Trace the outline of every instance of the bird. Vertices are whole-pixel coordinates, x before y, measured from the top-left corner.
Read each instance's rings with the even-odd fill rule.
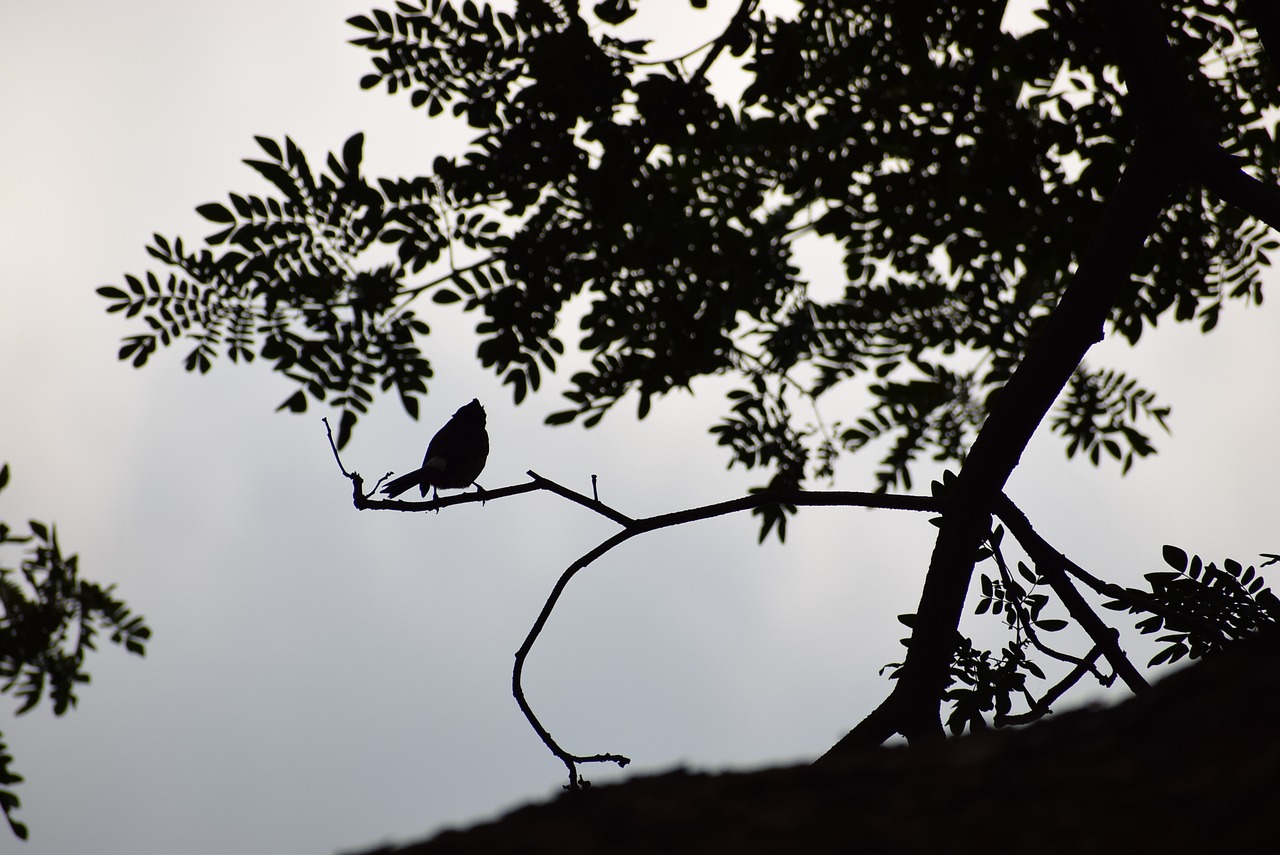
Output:
[[[477,398],[457,410],[451,418],[435,435],[430,442],[420,468],[392,480],[381,489],[383,493],[394,499],[417,484],[421,496],[425,497],[429,487],[433,492],[433,501],[438,495],[438,488],[461,489],[474,484],[479,490],[484,489],[475,483],[486,463],[489,447],[485,412]]]

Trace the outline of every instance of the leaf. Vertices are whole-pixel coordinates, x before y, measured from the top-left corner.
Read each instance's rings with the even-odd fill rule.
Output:
[[[295,413],[302,413],[306,411],[307,407],[307,399],[304,390],[297,390],[275,409],[278,412],[285,409]]]
[[[573,421],[580,413],[575,410],[564,410],[549,414],[544,420],[545,424],[552,426],[567,424]]]
[[[277,143],[273,140],[264,136],[255,136],[255,140],[264,151],[271,157],[278,161],[283,160],[283,153]]]
[[[217,223],[234,223],[235,217],[230,210],[220,203],[207,203],[197,207],[196,210],[204,218]]]
[[[342,156],[344,170],[353,177],[358,174],[361,166],[363,155],[364,133],[358,132],[349,137],[345,142],[343,147]]]
[[[348,409],[342,412],[340,419],[337,445],[338,444],[339,449],[343,449],[350,439],[351,433],[357,420],[356,414],[352,410]]]
[[[1038,575],[1034,572],[1023,562],[1019,561],[1017,565],[1017,569],[1024,579],[1033,585],[1039,584],[1040,579]]]
[[[1188,563],[1188,556],[1185,551],[1175,546],[1169,545],[1165,545],[1162,550],[1163,558],[1168,565],[1181,572],[1186,570]]]

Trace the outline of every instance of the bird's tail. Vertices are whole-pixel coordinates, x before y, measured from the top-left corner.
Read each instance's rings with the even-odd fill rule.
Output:
[[[395,498],[420,483],[423,473],[421,469],[419,469],[398,477],[389,482],[382,488],[382,492],[390,498]]]

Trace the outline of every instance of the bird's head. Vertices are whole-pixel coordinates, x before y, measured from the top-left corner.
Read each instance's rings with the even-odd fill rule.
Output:
[[[483,424],[487,418],[484,410],[478,399],[474,399],[462,407],[454,414],[454,418],[474,419]]]

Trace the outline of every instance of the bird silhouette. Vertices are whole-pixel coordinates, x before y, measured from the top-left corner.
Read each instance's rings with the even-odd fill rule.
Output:
[[[439,488],[460,489],[474,484],[485,465],[489,449],[485,411],[476,398],[455,412],[451,419],[437,432],[430,442],[420,468],[392,480],[381,489],[383,493],[393,499],[417,484],[424,498],[429,487],[433,492],[433,501],[437,496]]]

